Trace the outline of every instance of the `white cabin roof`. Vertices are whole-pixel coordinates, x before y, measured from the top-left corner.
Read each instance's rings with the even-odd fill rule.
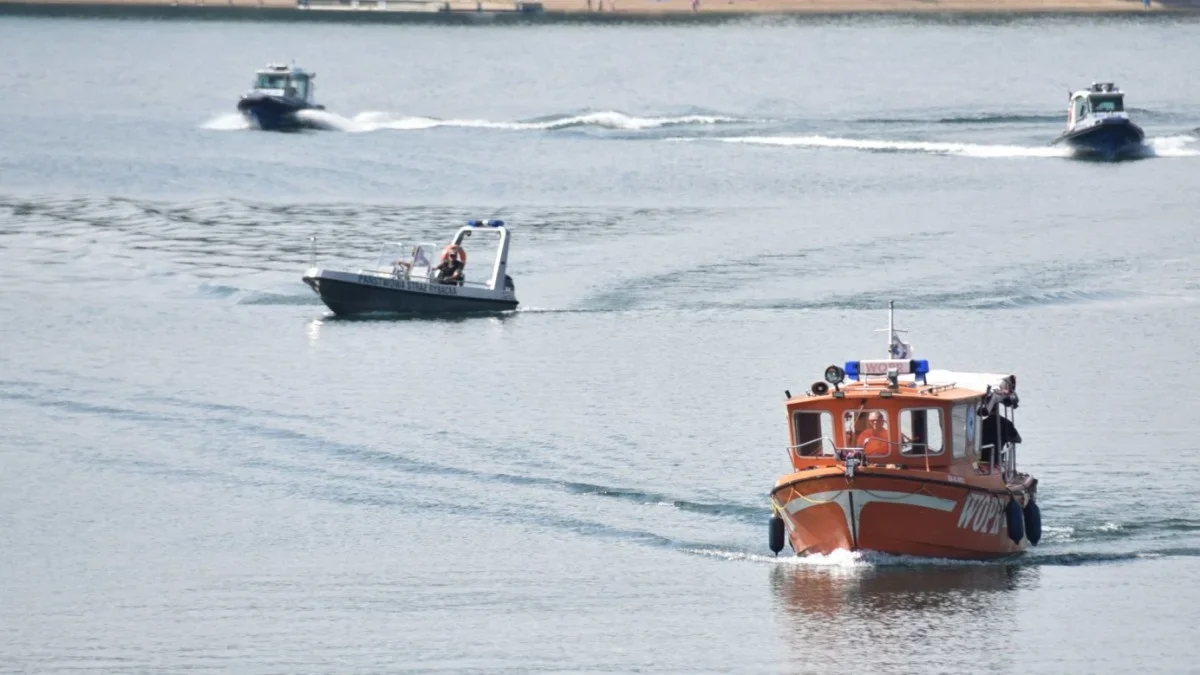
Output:
[[[989,385],[994,390],[1005,388],[1004,381],[1013,375],[1007,374],[971,372],[942,370],[931,370],[926,376],[926,382],[928,386],[940,386],[953,385],[958,388],[985,393]]]
[[[290,66],[283,64],[269,64],[263,68],[257,70],[255,74],[278,74],[291,75],[312,78],[316,76],[315,72],[306,71],[302,68],[294,65]]]

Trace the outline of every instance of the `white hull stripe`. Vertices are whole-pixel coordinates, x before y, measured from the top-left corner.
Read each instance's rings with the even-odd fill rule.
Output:
[[[952,512],[959,502],[955,500],[935,497],[929,495],[895,491],[852,489],[829,491],[794,498],[783,506],[789,514],[795,514],[808,508],[828,503],[835,503],[841,508],[846,519],[847,527],[853,531],[857,531],[862,509],[866,504],[877,502],[918,506],[944,512]],[[791,524],[790,519],[784,519],[790,530]]]

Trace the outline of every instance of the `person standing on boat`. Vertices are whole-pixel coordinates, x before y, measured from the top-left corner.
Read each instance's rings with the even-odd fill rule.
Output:
[[[856,445],[862,448],[865,454],[872,455],[888,454],[890,444],[888,431],[882,414],[878,412],[871,412],[868,416],[868,427],[859,434]]]

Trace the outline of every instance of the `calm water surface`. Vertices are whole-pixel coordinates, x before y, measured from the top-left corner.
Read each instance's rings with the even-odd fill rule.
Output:
[[[1200,535],[1194,337],[1200,329],[1200,136],[1200,23],[1133,20],[935,24],[895,21],[747,22],[718,25],[393,26],[53,20],[0,17],[0,303],[0,671],[33,673],[218,671],[243,673],[584,671],[960,673],[1199,672]],[[1046,538],[1015,563],[955,564],[875,557],[771,558],[766,545],[767,491],[786,466],[783,390],[802,391],[831,363],[879,355],[887,299],[920,354],[938,367],[1018,373],[1022,465],[1040,478]],[[442,239],[473,217],[503,217],[515,230],[510,264],[523,309],[509,316],[463,320],[335,321],[298,278],[313,253],[328,266],[359,266],[387,239]],[[1063,126],[1067,89],[1115,79],[1149,138],[1144,158],[1112,165],[1081,161],[1048,144]],[[249,131],[229,112],[257,66],[288,58],[316,71],[324,131],[285,135]]]

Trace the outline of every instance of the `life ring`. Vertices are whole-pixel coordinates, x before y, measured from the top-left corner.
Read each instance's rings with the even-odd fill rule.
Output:
[[[457,257],[460,263],[465,266],[467,259],[467,255],[464,249],[458,245],[451,244],[444,249],[439,260],[439,264],[446,261],[449,257],[453,256]]]

